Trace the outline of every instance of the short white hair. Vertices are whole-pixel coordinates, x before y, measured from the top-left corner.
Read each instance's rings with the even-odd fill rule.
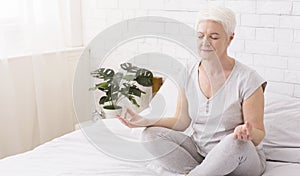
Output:
[[[221,24],[228,35],[232,35],[234,32],[236,26],[236,22],[235,13],[230,9],[225,7],[217,6],[210,6],[207,8],[203,9],[200,11],[199,11],[195,26],[196,30],[197,30],[199,23],[202,21],[210,20],[215,21]]]

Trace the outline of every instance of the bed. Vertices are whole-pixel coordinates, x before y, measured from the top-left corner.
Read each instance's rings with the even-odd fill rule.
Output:
[[[0,161],[0,175],[11,176],[19,175],[26,176],[52,176],[103,175],[107,176],[132,175],[161,175],[172,176],[180,174],[171,173],[163,169],[156,161],[150,160],[142,160],[141,158],[148,155],[144,149],[136,145],[126,146],[118,141],[130,141],[135,144],[138,141],[143,128],[130,129],[121,124],[117,119],[107,119],[103,120],[99,120],[89,125],[44,144],[31,151],[5,158]],[[266,171],[263,176],[295,176],[300,174],[300,100],[292,97],[266,92],[265,123],[267,134],[265,140],[263,141],[265,153],[268,160]],[[167,80],[152,101],[152,105],[163,97],[166,102],[165,114],[168,115],[174,113],[175,103],[172,99],[177,96],[176,87],[171,81]],[[113,138],[109,135],[114,134]],[[189,133],[188,129],[185,133]]]

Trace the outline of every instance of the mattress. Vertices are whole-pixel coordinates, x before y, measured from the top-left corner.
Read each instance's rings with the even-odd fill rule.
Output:
[[[26,176],[71,176],[83,175],[87,176],[92,175],[118,176],[122,175],[126,176],[139,175],[151,176],[156,175],[163,175],[170,176],[175,174],[164,170],[150,160],[146,161],[129,159],[123,156],[118,158],[117,154],[113,154],[106,151],[101,151],[98,146],[96,146],[88,135],[92,134],[89,132],[99,132],[107,129],[120,138],[133,141],[138,139],[137,134],[141,132],[144,129],[129,129],[122,124],[116,119],[108,119],[92,124],[91,126],[87,127],[82,130],[78,130],[55,139],[38,147],[31,151],[5,158],[0,161],[0,175],[13,176],[19,175]],[[99,133],[97,135],[104,146],[105,144],[118,150],[124,148],[133,151],[130,153],[138,153],[137,149],[129,147],[133,146],[122,146],[116,141],[112,140],[110,136]]]
[[[144,128],[130,129],[121,124],[117,119],[106,119],[92,124],[91,126],[78,130],[55,139],[38,147],[31,151],[5,158],[0,161],[0,175],[13,176],[19,175],[26,176],[75,176],[82,175],[86,176],[93,175],[118,176],[122,175],[127,176],[139,175],[148,176],[160,175],[161,176],[175,176],[180,174],[171,173],[161,167],[153,160],[135,160],[132,158],[121,157],[103,150],[93,142],[89,136],[93,132],[98,133],[97,135],[102,143],[108,145],[117,150],[124,148],[132,151],[128,153],[139,153],[138,149],[127,146],[122,146],[108,135],[100,134],[101,130],[108,130],[118,137],[120,139],[121,138],[132,141],[138,140],[141,132]],[[300,172],[300,164],[277,162],[267,162],[267,166],[266,171],[263,176],[298,176]]]
[[[294,163],[283,162],[279,162],[267,161],[267,166],[264,174],[262,175],[265,176],[299,176],[300,174],[300,164]]]

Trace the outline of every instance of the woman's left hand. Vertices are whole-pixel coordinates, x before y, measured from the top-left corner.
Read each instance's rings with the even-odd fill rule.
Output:
[[[234,131],[233,137],[235,138],[233,139],[238,139],[246,142],[247,141],[252,140],[253,138],[253,126],[248,122],[245,123],[245,124],[237,126]]]

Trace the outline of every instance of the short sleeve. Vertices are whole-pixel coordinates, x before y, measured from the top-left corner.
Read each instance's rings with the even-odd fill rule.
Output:
[[[251,71],[249,75],[244,86],[244,88],[242,92],[242,99],[245,100],[249,98],[261,85],[264,91],[267,84],[267,81],[259,75],[256,71]]]

